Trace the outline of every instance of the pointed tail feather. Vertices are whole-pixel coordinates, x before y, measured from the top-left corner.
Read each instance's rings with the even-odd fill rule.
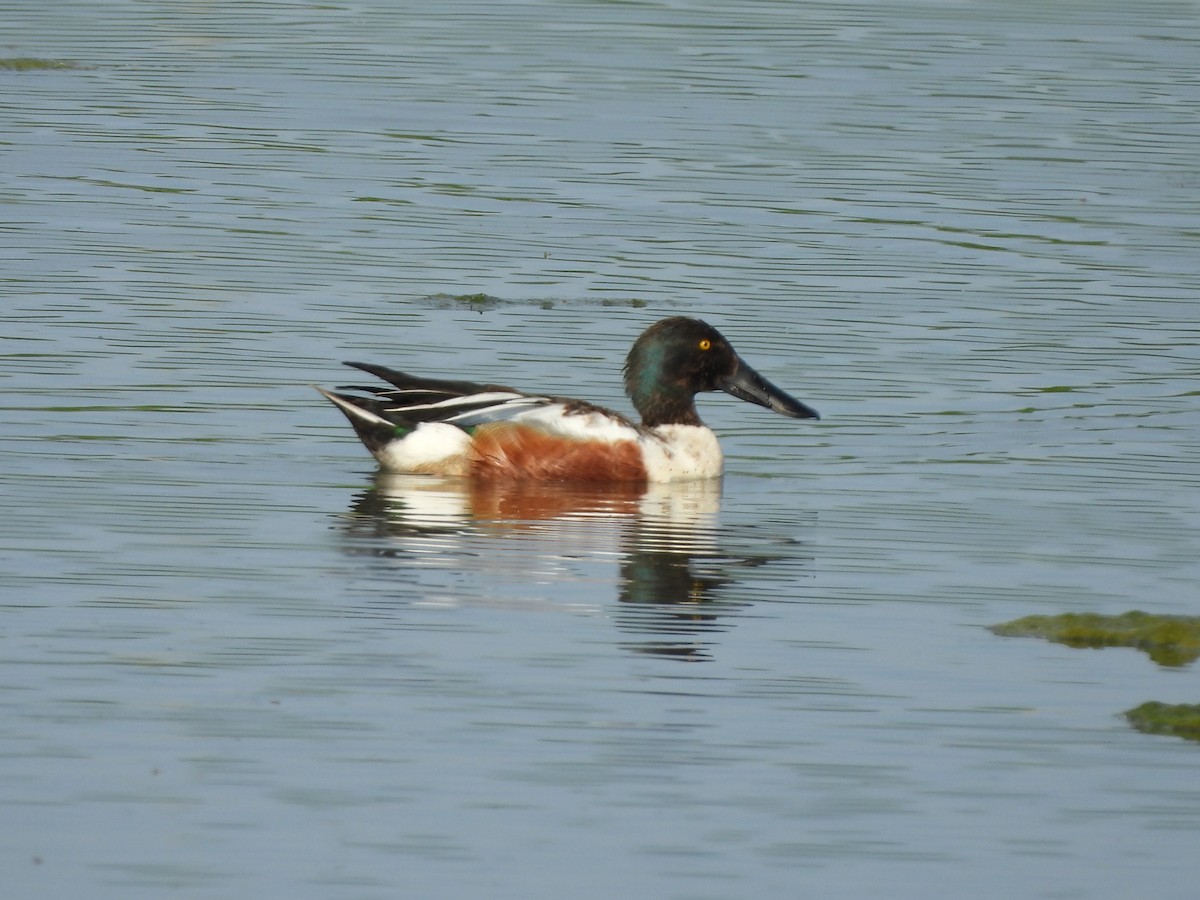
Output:
[[[463,396],[493,392],[504,392],[515,393],[512,388],[491,384],[483,384],[465,381],[425,378],[412,375],[375,364],[347,361],[342,364],[371,374],[399,389],[426,391],[435,394],[451,396]]]
[[[342,411],[350,422],[363,444],[374,454],[398,436],[398,426],[372,411],[369,406],[377,401],[333,393],[313,386],[323,395]]]

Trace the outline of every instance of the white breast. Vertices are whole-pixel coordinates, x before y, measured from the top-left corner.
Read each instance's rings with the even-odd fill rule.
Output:
[[[653,436],[641,438],[649,482],[667,482],[705,479],[720,476],[723,471],[723,456],[714,431],[704,426],[676,425],[663,425],[651,429]]]

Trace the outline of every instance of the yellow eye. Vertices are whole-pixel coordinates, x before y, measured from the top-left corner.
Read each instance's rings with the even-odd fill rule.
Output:
[[[712,345],[711,341],[708,339],[703,339],[699,342],[698,346],[701,351],[706,351],[710,349]]]

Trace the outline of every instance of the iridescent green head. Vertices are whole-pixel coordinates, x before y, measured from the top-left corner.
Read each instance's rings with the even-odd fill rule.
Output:
[[[742,400],[764,406],[784,415],[797,418],[819,418],[817,412],[774,386],[743,361],[719,332],[703,321],[685,317],[671,317],[655,323],[637,339],[626,360],[624,378],[627,392],[647,427],[670,424],[701,425],[693,400],[699,391],[724,391]]]

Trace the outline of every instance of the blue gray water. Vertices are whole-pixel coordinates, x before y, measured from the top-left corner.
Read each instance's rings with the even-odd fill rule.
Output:
[[[0,486],[0,863],[5,897],[747,897],[1186,898],[1194,892],[1200,805],[1196,744],[1133,732],[1118,713],[1145,700],[1200,703],[1196,669],[1162,669],[1134,650],[1085,651],[993,636],[984,626],[1035,612],[1197,612],[1200,353],[1200,6],[1192,2],[611,3],[26,2],[0,10],[0,59],[55,63],[0,67],[0,386]],[[709,318],[762,373],[823,412],[821,423],[793,422],[718,394],[700,403],[729,457],[724,484],[640,491],[480,490],[381,477],[342,420],[309,386],[344,383],[343,358],[576,395],[627,410],[618,371],[629,342],[652,320],[680,313]]]

